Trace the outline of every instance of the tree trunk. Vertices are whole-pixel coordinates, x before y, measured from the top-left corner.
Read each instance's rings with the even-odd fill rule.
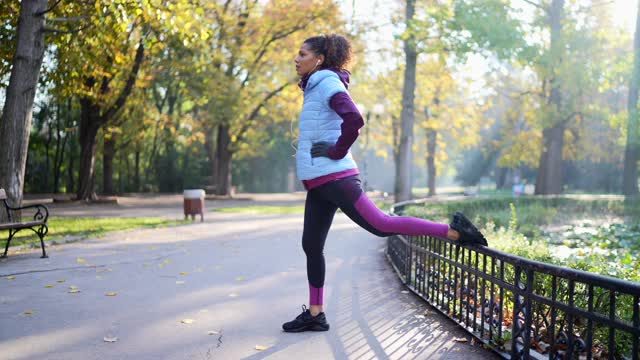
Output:
[[[561,194],[563,185],[563,152],[565,125],[564,120],[558,119],[554,119],[554,127],[543,129],[543,147],[538,168],[538,175],[536,180],[535,193],[540,195],[553,194]],[[560,86],[562,81],[558,74],[557,70],[561,67],[562,55],[564,52],[562,23],[564,8],[564,0],[552,0],[549,16],[550,22],[550,65],[552,68],[552,77],[550,83],[551,88],[548,102],[548,106],[552,109],[554,114],[561,114],[562,106],[562,99]]]
[[[434,196],[436,193],[436,175],[437,177],[435,161],[437,138],[437,131],[432,129],[428,129],[426,134],[427,140],[427,170],[428,196]]]
[[[214,140],[215,129],[212,127],[207,127],[205,130],[205,142],[206,152],[209,160],[210,178],[211,179],[209,185],[215,188],[216,180],[217,165],[216,161],[215,138]]]
[[[99,110],[97,106],[91,103],[90,99],[81,99],[81,117],[79,129],[79,141],[81,153],[80,156],[80,168],[78,180],[77,200],[95,200],[96,196],[94,192],[94,168],[97,145],[96,137],[100,127],[100,121],[98,118]]]
[[[401,127],[398,161],[396,164],[395,201],[404,201],[411,199],[411,179],[412,157],[413,130],[414,122],[414,105],[416,74],[416,67],[417,53],[413,34],[404,39],[405,64],[404,80],[402,98]],[[415,10],[415,0],[407,0],[406,7],[406,23],[409,28],[413,19]]]
[[[64,160],[64,152],[67,140],[67,136],[61,141],[62,134],[63,132],[61,126],[62,116],[62,112],[61,105],[59,102],[57,105],[56,128],[56,144],[54,160],[54,164],[53,185],[52,192],[56,194],[59,190],[62,164]]]
[[[640,0],[638,5],[634,43],[634,65],[629,87],[628,106],[628,110],[629,116],[627,130],[627,141],[625,151],[623,181],[623,194],[626,196],[636,196],[639,194],[638,183],[638,172],[637,165],[640,154],[640,141],[639,126],[638,101],[640,82]]]
[[[565,129],[564,125],[559,124],[552,128],[543,130],[543,135],[544,147],[541,156],[538,174],[536,181],[536,185],[535,194],[540,195],[560,194],[562,192],[563,178],[563,164],[562,151],[564,143],[564,135]]]
[[[106,195],[114,195],[115,191],[113,179],[114,171],[113,161],[115,156],[116,150],[116,133],[109,134],[105,134],[104,138],[103,151],[103,193]]]
[[[5,96],[5,102],[0,120],[0,140],[2,147],[0,154],[0,188],[5,188],[9,203],[13,206],[20,206],[22,202],[25,170],[34,99],[45,48],[43,27],[44,23],[44,16],[36,14],[47,9],[47,0],[21,1],[17,30],[17,42],[16,51],[12,60],[11,74]]]
[[[135,161],[134,168],[135,166],[134,173],[134,191],[136,192],[140,192],[140,183],[141,185],[140,176],[140,150],[136,148],[135,157]]]
[[[75,157],[74,157],[76,149],[75,148],[75,142],[70,143],[69,158],[67,172],[66,193],[72,193],[76,192],[75,186],[74,171],[75,167],[74,165]]]
[[[218,125],[216,146],[215,159],[215,169],[213,169],[215,185],[215,189],[214,193],[217,195],[231,195],[231,162],[232,154],[229,149],[231,144],[231,139],[229,135],[229,126],[224,124]]]
[[[505,187],[506,185],[506,181],[507,177],[508,169],[504,167],[496,167],[495,171],[495,175],[496,189],[501,189]]]
[[[94,171],[95,157],[97,145],[96,137],[99,129],[114,119],[125,104],[134,87],[136,78],[144,58],[144,52],[143,39],[141,39],[138,45],[133,65],[131,70],[121,91],[113,104],[107,108],[102,108],[100,104],[94,103],[90,97],[81,98],[80,144],[81,150],[81,157],[79,179],[79,185],[77,195],[77,200],[95,200],[96,196],[94,192]],[[110,80],[105,77],[102,81],[101,88],[102,95],[106,95],[110,91],[108,85]],[[86,78],[86,84],[87,88],[91,89],[95,83],[95,78]]]

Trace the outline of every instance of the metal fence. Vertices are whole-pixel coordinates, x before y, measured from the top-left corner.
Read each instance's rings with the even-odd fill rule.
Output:
[[[518,359],[627,359],[640,360],[640,284],[539,262],[483,247],[463,247],[450,240],[432,237],[396,235],[388,238],[387,256],[401,279],[411,290],[505,358]],[[392,213],[399,216],[412,201],[394,205]]]

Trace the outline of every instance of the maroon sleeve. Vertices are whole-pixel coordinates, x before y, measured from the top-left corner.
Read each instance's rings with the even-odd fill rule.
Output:
[[[343,120],[341,127],[341,134],[335,145],[330,148],[328,152],[329,158],[336,160],[344,158],[348,152],[350,148],[357,138],[359,134],[359,129],[364,126],[364,121],[358,109],[347,92],[341,92],[334,95],[330,101],[330,106]]]

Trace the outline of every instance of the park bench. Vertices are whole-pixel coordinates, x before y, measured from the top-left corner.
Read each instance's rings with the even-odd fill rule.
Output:
[[[4,253],[1,257],[6,257],[7,255],[9,244],[14,235],[21,230],[25,229],[29,229],[35,232],[40,239],[42,250],[42,254],[41,258],[47,258],[44,242],[44,237],[48,232],[47,222],[49,214],[46,206],[39,204],[31,205],[20,207],[12,207],[8,204],[5,190],[0,188],[0,200],[2,200],[4,204],[4,208],[6,212],[8,221],[7,223],[0,223],[0,230],[9,230],[9,234]],[[26,209],[35,209],[36,211],[33,217],[33,221],[14,221],[14,217],[12,213],[21,212]]]

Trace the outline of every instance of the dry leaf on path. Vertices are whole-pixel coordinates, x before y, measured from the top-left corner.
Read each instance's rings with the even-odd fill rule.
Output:
[[[117,293],[115,292],[109,292],[104,295],[106,296],[117,296]]]
[[[80,293],[80,290],[76,289],[72,289],[67,292],[69,293]]]
[[[27,315],[31,315],[36,311],[27,311],[23,312],[23,314]]]
[[[185,324],[190,324],[194,322],[196,320],[190,319],[183,319],[181,322]]]
[[[7,276],[6,279],[9,280],[14,280],[15,278],[15,276]]]
[[[54,286],[55,285],[48,284],[43,287],[48,288],[53,288]]]
[[[401,293],[406,294],[410,292],[406,290],[402,290]]]
[[[453,340],[456,342],[463,343],[469,342],[468,341],[468,339],[464,338],[457,338]]]
[[[66,281],[64,280],[57,280],[58,283],[63,283]]]
[[[76,259],[77,263],[82,263],[86,262],[86,260],[81,258],[78,258]]]
[[[118,341],[118,337],[112,336],[106,336],[103,338],[104,342],[109,342],[111,343],[116,342]]]
[[[255,348],[256,350],[261,351],[267,350],[269,347],[270,346],[256,345]]]
[[[185,271],[181,272],[180,271],[180,275],[188,275],[188,272],[183,272]]]
[[[211,330],[206,334],[211,335],[216,335],[220,334],[220,332],[215,330]]]
[[[247,279],[244,277],[238,277],[234,280],[239,281],[244,281]]]

